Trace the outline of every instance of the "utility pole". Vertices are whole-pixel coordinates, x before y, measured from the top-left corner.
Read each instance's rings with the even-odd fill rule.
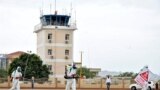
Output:
[[[81,83],[82,73],[82,54],[83,52],[81,50],[80,55],[80,60],[81,64],[80,69],[80,76],[79,83],[79,87],[81,87]]]
[[[29,57],[31,53],[31,51],[27,51],[28,54],[27,59],[25,64],[26,64],[24,72],[23,82],[25,78],[25,73],[26,71],[29,58]]]
[[[81,57],[80,61],[81,59],[81,64],[80,75],[80,79],[82,76],[82,52],[83,54],[82,50],[80,53],[81,55],[80,59]]]

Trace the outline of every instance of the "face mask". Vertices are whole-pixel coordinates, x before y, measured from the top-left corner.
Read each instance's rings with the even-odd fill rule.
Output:
[[[76,67],[77,66],[73,65],[73,69],[76,69]]]
[[[19,72],[21,72],[21,68],[19,66],[17,70]]]

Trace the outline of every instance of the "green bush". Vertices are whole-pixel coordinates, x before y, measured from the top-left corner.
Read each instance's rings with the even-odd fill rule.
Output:
[[[3,69],[0,69],[0,77],[3,78],[7,78],[7,71]]]

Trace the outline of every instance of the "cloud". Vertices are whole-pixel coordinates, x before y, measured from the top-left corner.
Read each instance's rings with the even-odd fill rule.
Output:
[[[36,37],[34,35],[33,31],[34,25],[38,24],[38,17],[36,17],[38,12],[34,9],[30,9],[14,7],[10,8],[11,7],[6,7],[0,6],[0,11],[1,15],[0,20],[1,18],[1,22],[0,27],[3,29],[0,29],[1,32],[0,37],[0,41],[2,44],[0,45],[1,49],[1,53],[9,53],[20,50],[25,51],[29,50],[33,50],[34,53],[36,49]]]
[[[156,72],[158,72],[157,66],[160,68],[158,64],[160,57],[159,55],[160,51],[160,33],[159,29],[160,29],[159,23],[160,19],[160,11],[159,13],[160,5],[159,7],[160,1],[158,0],[57,0],[57,8],[58,12],[63,12],[65,8],[68,14],[70,10],[70,2],[74,3],[73,4],[73,18],[76,10],[77,24],[78,29],[74,33],[74,60],[79,62],[80,58],[80,51],[84,51],[83,57],[84,65],[91,67],[98,67],[104,70],[108,69],[118,71],[133,71],[138,72],[140,68],[147,64]],[[0,0],[0,14],[1,12],[0,18],[1,22],[0,23],[0,41],[1,43],[0,48],[1,52],[5,52],[9,53],[15,51],[19,49],[24,51],[31,50],[36,53],[36,38],[33,32],[34,26],[40,22],[39,19],[40,14],[39,11],[40,8],[43,8],[45,14],[50,13],[50,2],[52,5],[52,9],[54,12],[54,0],[53,3],[49,0],[28,0],[24,1],[20,0]],[[126,64],[128,66],[126,69]]]
[[[139,66],[140,69],[142,65],[148,64],[152,66],[156,65],[156,63],[150,63],[153,58],[156,62],[157,61],[159,57],[155,56],[160,52],[155,49],[160,49],[158,45],[160,45],[159,39],[160,37],[158,36],[160,33],[157,29],[160,29],[159,24],[159,18],[160,20],[159,12],[159,8],[158,4],[154,4],[158,2],[156,1],[146,1],[144,5],[142,1],[136,0],[112,0],[108,1],[103,1],[105,2],[98,1],[95,3],[90,3],[82,4],[82,8],[80,5],[77,9],[77,18],[78,24],[77,24],[80,31],[76,31],[75,34],[76,32],[75,38],[79,40],[80,41],[75,41],[75,46],[79,47],[79,50],[84,50],[84,64],[88,65],[88,63],[94,63],[93,67],[97,67],[99,66],[104,67],[101,69],[109,69],[107,68],[114,70],[119,69],[120,66],[122,70],[128,71],[129,69],[135,71],[139,68],[135,69],[135,65]],[[130,65],[129,68],[128,67],[127,69],[125,65],[123,65],[124,63]],[[102,64],[105,62],[107,64]]]

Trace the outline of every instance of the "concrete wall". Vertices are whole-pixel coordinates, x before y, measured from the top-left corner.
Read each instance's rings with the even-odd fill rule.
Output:
[[[41,79],[35,79],[35,85],[34,83],[35,88],[53,88],[51,89],[58,88],[65,88],[66,80],[63,78],[50,78],[49,80],[45,82]],[[91,89],[91,88],[104,89],[106,88],[105,79],[101,78],[97,78],[95,79],[78,79],[77,82],[77,88],[82,88],[82,89],[86,88]],[[112,90],[115,89],[128,89],[130,84],[133,82],[131,82],[132,80],[128,78],[113,78],[112,81],[111,88]],[[7,88],[11,87],[11,84],[8,79],[0,79],[0,87],[3,88]],[[28,80],[24,82],[21,82],[21,88],[31,88],[31,80]]]

